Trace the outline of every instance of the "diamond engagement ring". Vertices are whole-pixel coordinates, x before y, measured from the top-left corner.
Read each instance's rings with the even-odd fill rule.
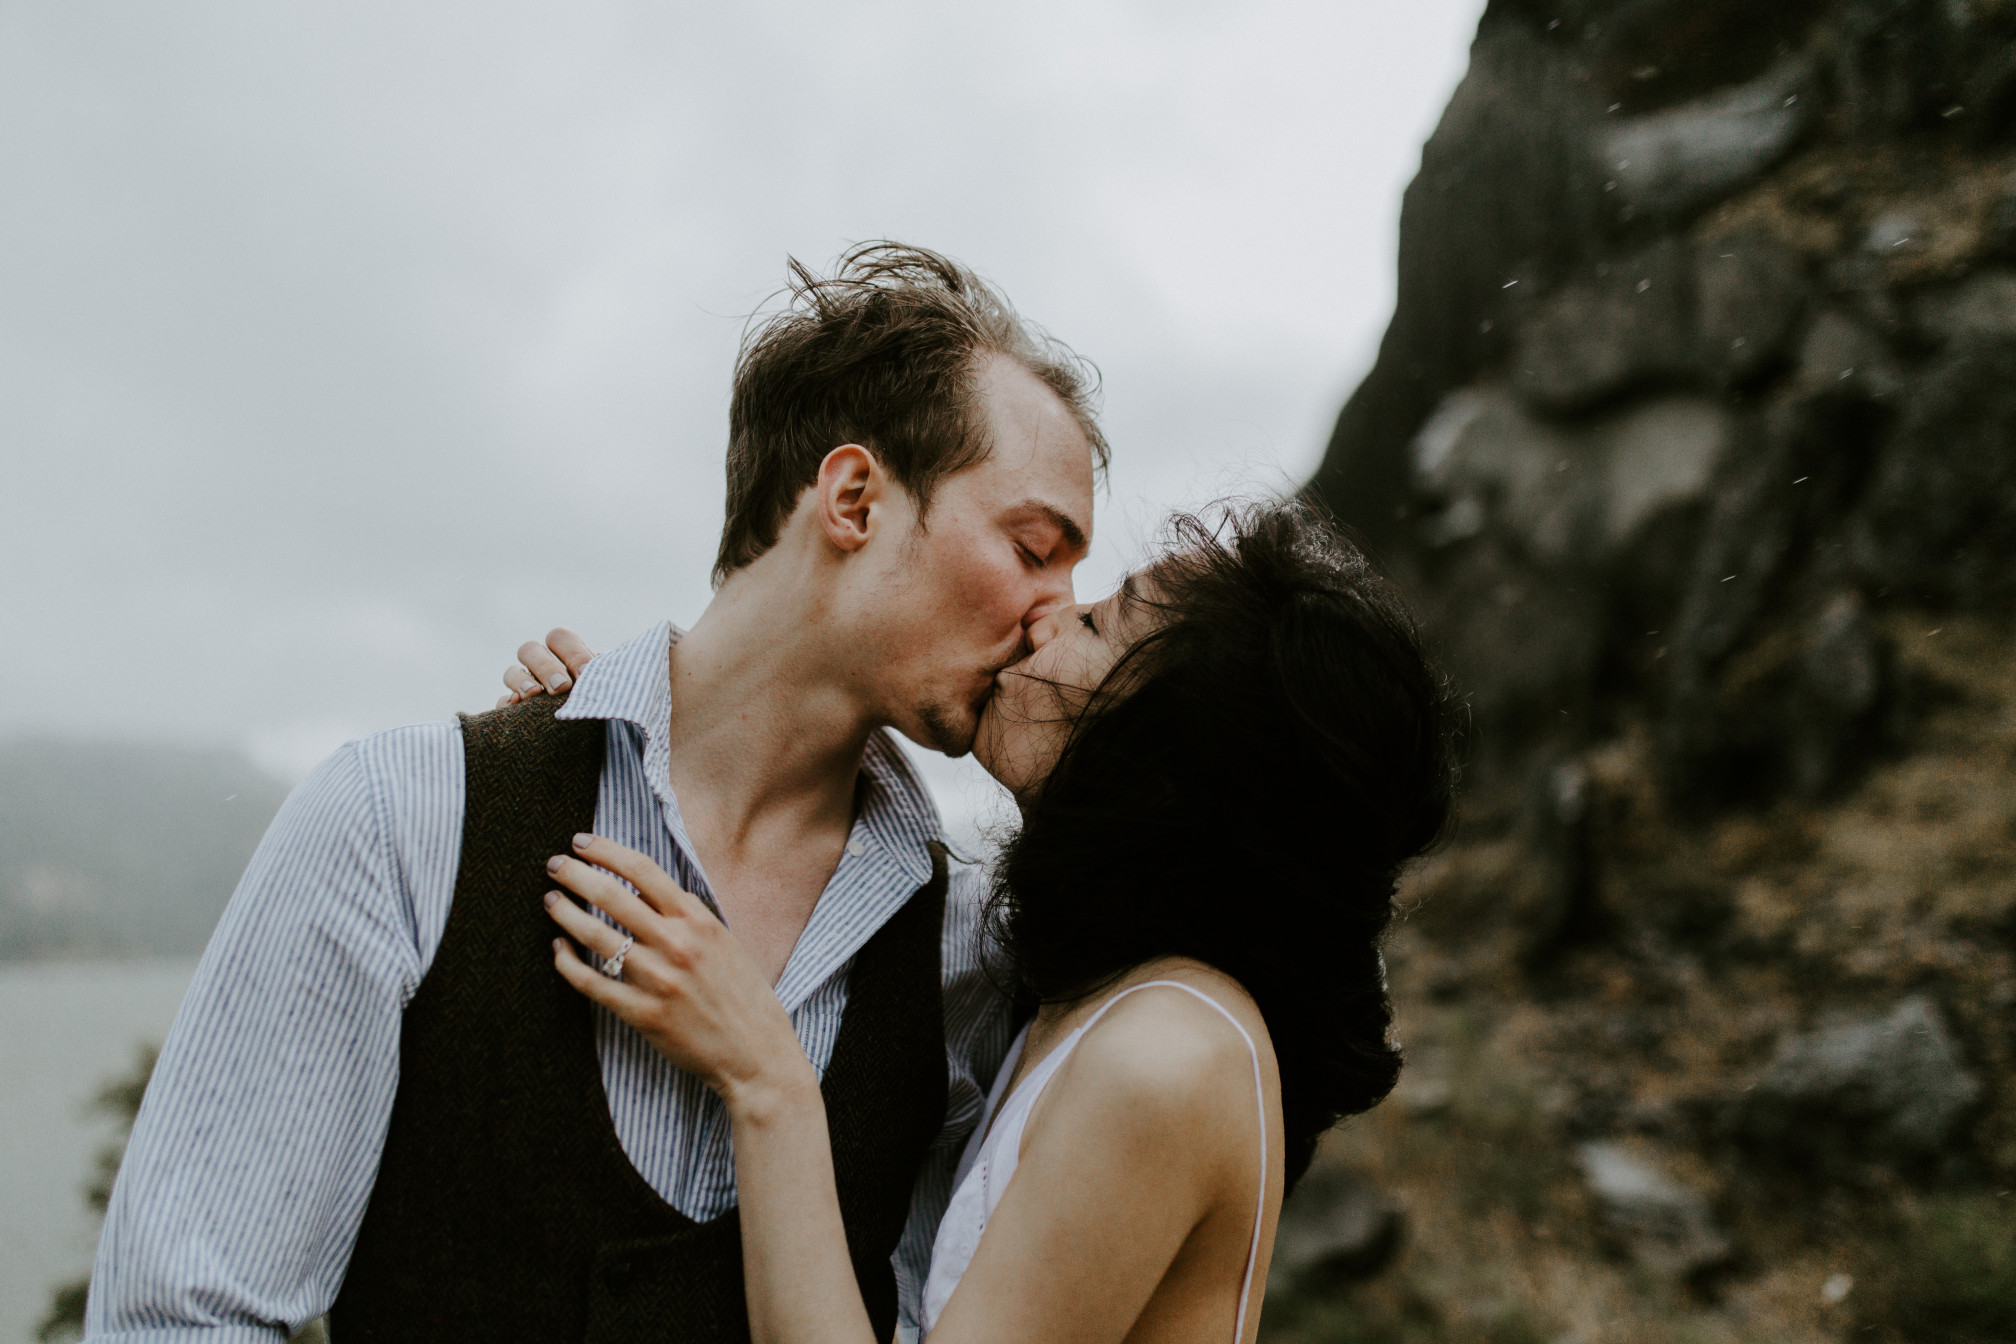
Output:
[[[614,955],[605,961],[602,972],[611,979],[620,980],[623,974],[625,961],[628,952],[635,943],[634,935],[626,935],[622,944]]]

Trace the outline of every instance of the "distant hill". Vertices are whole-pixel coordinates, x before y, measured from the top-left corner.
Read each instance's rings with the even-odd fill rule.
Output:
[[[23,739],[0,742],[0,962],[63,956],[189,955],[200,952],[248,859],[287,792],[287,787],[233,752],[135,744]]]

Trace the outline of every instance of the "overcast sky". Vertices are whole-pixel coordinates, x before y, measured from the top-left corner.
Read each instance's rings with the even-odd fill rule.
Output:
[[[718,529],[728,377],[742,320],[779,286],[787,253],[823,264],[853,240],[893,236],[965,259],[1103,369],[1114,468],[1080,593],[1111,585],[1169,506],[1301,480],[1390,315],[1399,195],[1461,70],[1482,0],[1030,0],[982,5],[937,0],[523,3],[14,0],[0,10],[0,618],[13,675],[0,730],[234,743],[290,775],[357,733],[486,705],[516,643],[565,622],[606,648],[665,616],[688,622],[702,609]]]

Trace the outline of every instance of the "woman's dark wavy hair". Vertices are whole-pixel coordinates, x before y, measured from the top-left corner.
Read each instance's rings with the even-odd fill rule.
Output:
[[[1020,831],[1005,845],[987,912],[1012,988],[1023,1002],[1070,1001],[1095,993],[1144,961],[1171,955],[1197,958],[1239,981],[1263,1013],[1279,1060],[1290,1185],[1306,1170],[1319,1135],[1341,1118],[1371,1108],[1394,1087],[1400,1068],[1380,952],[1401,865],[1436,842],[1451,815],[1455,782],[1449,699],[1406,606],[1365,556],[1310,506],[1296,502],[1223,507],[1215,523],[1181,514],[1169,523],[1170,551],[1149,569],[1145,595],[1161,623],[1130,648],[1078,716],[1056,767],[1025,806]]]

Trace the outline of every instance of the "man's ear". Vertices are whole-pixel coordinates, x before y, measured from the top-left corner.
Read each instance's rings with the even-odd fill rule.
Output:
[[[885,500],[886,477],[879,463],[861,444],[846,444],[831,450],[821,462],[814,487],[817,519],[822,532],[831,544],[845,552],[855,552],[867,543],[878,523],[880,509]]]

